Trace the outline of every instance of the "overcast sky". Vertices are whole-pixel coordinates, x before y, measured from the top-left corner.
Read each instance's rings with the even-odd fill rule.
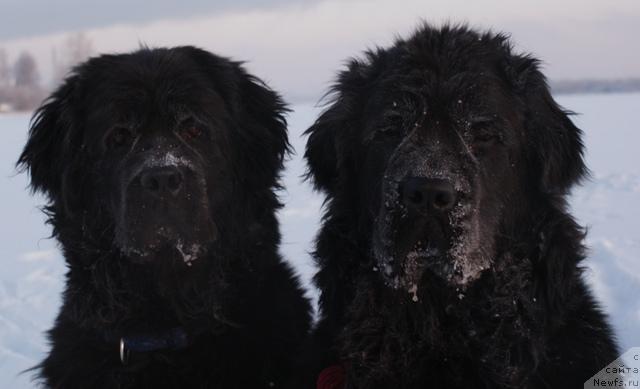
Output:
[[[387,46],[396,35],[407,36],[422,19],[437,24],[447,21],[465,21],[474,26],[510,32],[518,50],[531,52],[544,60],[547,75],[553,79],[640,77],[640,0],[539,0],[535,1],[495,0],[478,1],[458,0],[347,0],[298,0],[240,1],[226,0],[140,1],[112,0],[108,2],[73,0],[0,0],[0,48],[5,48],[13,60],[21,50],[29,50],[36,56],[45,79],[50,75],[51,54],[54,47],[60,47],[70,33],[84,30],[92,41],[95,53],[133,50],[141,43],[153,46],[193,44],[227,56],[248,61],[247,68],[281,91],[288,101],[317,100],[346,59],[376,45]]]
[[[214,14],[232,10],[238,11],[250,9],[269,8],[287,3],[308,4],[313,0],[187,0],[183,1],[169,0],[118,0],[102,1],[80,0],[0,0],[0,39],[7,39],[73,30],[81,30],[107,26],[118,23],[125,23],[136,24],[166,18],[174,19],[191,17],[204,14]]]

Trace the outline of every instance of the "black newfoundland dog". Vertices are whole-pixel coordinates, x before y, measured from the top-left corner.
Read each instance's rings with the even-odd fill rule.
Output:
[[[310,128],[306,154],[310,175],[317,188],[327,194],[326,211],[315,254],[320,269],[315,280],[321,291],[321,319],[315,334],[315,377],[322,388],[582,388],[584,381],[618,356],[611,331],[581,277],[584,233],[567,211],[566,197],[571,187],[586,175],[580,131],[552,98],[536,59],[514,53],[505,35],[476,32],[464,26],[424,27],[407,40],[398,40],[391,48],[368,51],[363,59],[354,59],[338,77],[332,104]],[[341,368],[346,374],[346,385],[342,385]]]
[[[45,193],[50,200],[46,210],[69,267],[63,305],[50,336],[52,351],[37,369],[46,386],[54,388],[282,388],[292,371],[293,356],[308,331],[311,311],[294,275],[278,254],[279,232],[274,212],[281,206],[274,192],[288,146],[284,114],[286,110],[280,98],[236,63],[191,46],[168,49],[142,49],[130,54],[101,56],[82,63],[35,114],[27,143],[18,163],[30,171],[33,189]]]

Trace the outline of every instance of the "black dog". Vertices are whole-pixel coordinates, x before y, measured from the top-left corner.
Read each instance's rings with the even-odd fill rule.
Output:
[[[45,385],[55,388],[255,388],[280,387],[291,373],[294,356],[310,325],[310,308],[294,276],[277,252],[280,237],[275,212],[280,205],[274,192],[288,145],[284,115],[286,110],[280,98],[236,63],[191,46],[168,49],[142,49],[131,54],[99,56],[81,64],[36,113],[27,144],[18,162],[30,171],[33,189],[47,194],[51,203],[45,208],[69,267],[63,305],[50,336],[52,351],[38,368]]]
[[[318,189],[326,192],[328,203],[315,254],[320,269],[315,280],[321,291],[321,319],[315,334],[316,371],[339,363],[346,372],[347,388],[582,388],[583,382],[618,356],[611,330],[580,276],[584,233],[568,213],[565,198],[572,185],[586,175],[580,131],[552,99],[536,59],[513,53],[506,36],[474,31],[464,26],[434,28],[425,25],[408,40],[398,40],[392,47],[367,52],[365,58],[353,60],[337,80],[332,104],[310,129],[306,153],[310,175]],[[341,380],[334,366],[319,377],[322,383]]]

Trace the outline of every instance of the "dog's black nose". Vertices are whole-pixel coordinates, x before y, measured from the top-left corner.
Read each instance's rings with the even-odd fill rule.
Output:
[[[443,179],[416,177],[408,177],[401,184],[400,190],[402,202],[410,209],[430,209],[440,211],[447,211],[453,208],[456,203],[457,197],[456,192],[452,184],[449,180]]]
[[[146,169],[140,173],[140,185],[149,193],[157,196],[176,195],[182,190],[183,178],[181,171],[176,167],[170,166],[164,167],[155,167]]]

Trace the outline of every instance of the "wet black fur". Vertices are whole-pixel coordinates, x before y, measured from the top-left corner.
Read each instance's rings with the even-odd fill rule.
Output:
[[[320,302],[321,316],[309,353],[311,369],[306,380],[310,388],[321,369],[338,363],[346,367],[349,388],[582,388],[583,382],[618,356],[613,333],[581,277],[580,264],[586,254],[583,245],[584,232],[569,213],[565,198],[573,185],[588,173],[583,161],[581,132],[552,98],[536,58],[514,53],[505,35],[477,32],[465,26],[432,27],[424,24],[410,39],[399,39],[389,48],[369,50],[362,59],[353,59],[340,75],[332,91],[333,101],[310,129],[305,157],[314,186],[326,195],[325,213],[314,256],[320,269],[314,279],[321,292]],[[448,96],[442,91],[452,91],[452,96],[467,96],[464,102],[477,101],[501,115],[516,111],[509,131],[520,131],[523,136],[522,152],[517,157],[519,180],[500,185],[520,185],[520,196],[509,201],[502,217],[493,266],[464,290],[455,288],[428,272],[421,278],[417,303],[406,290],[395,290],[384,284],[371,252],[373,213],[380,199],[380,172],[386,164],[384,147],[371,153],[364,133],[390,110],[390,99],[424,100],[428,114],[447,116]],[[490,96],[474,98],[475,81],[489,78],[489,86],[503,90],[509,104],[500,107]],[[396,125],[415,122],[415,116],[397,119]]]
[[[280,236],[275,212],[281,206],[275,193],[284,157],[288,150],[284,105],[279,96],[246,72],[240,64],[193,47],[165,49],[144,49],[128,54],[98,56],[77,67],[36,113],[19,164],[30,172],[32,188],[48,196],[49,202],[45,209],[68,266],[63,304],[50,335],[51,349],[45,360],[36,368],[40,381],[50,388],[250,388],[282,387],[291,373],[293,360],[310,324],[310,307],[293,273],[278,254]],[[188,96],[217,96],[218,107],[204,108],[205,114],[215,116],[217,131],[224,130],[228,141],[224,166],[209,166],[230,172],[232,180],[216,183],[214,190],[227,190],[217,221],[220,235],[206,257],[197,259],[189,269],[180,261],[161,260],[154,264],[138,264],[127,259],[114,245],[113,217],[106,203],[107,192],[101,189],[112,169],[103,167],[104,152],[88,145],[90,117],[101,116],[107,129],[116,113],[108,112],[111,103],[137,91],[154,93],[160,105],[178,102],[189,105]],[[126,367],[119,362],[118,337],[133,333],[151,334],[181,325],[193,337],[187,349],[134,353]],[[122,91],[122,79],[133,76],[133,82]],[[142,101],[134,99],[120,103],[132,107]]]

